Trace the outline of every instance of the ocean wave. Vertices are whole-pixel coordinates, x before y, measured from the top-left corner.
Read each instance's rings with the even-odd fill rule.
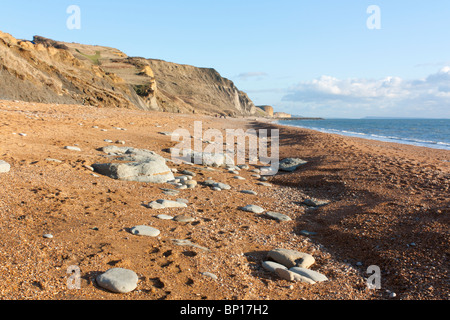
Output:
[[[441,149],[450,150],[450,142],[430,140],[421,139],[410,137],[401,137],[393,135],[383,135],[372,133],[367,133],[349,130],[347,129],[325,128],[321,127],[300,125],[292,123],[279,123],[281,124],[291,126],[304,128],[326,133],[337,134],[346,136],[359,137],[367,139],[374,140],[389,142],[393,142],[418,146],[428,147],[437,149]]]

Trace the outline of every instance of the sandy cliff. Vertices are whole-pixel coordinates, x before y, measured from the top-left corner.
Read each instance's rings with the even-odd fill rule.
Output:
[[[246,94],[237,89],[233,82],[224,78],[214,69],[203,68],[138,57],[130,57],[116,48],[60,42],[38,36],[34,37],[33,41],[19,40],[8,34],[0,32],[0,99],[21,100],[30,102],[79,104],[103,107],[113,107],[165,111],[169,112],[237,116],[255,114],[255,106]]]

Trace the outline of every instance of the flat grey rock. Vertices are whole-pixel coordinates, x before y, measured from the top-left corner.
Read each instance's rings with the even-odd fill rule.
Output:
[[[287,158],[280,161],[279,165],[279,169],[283,171],[290,172],[291,172],[295,171],[298,167],[307,163],[307,161],[297,158]]]
[[[257,192],[250,190],[243,190],[239,192],[241,192],[241,193],[253,195],[257,195]]]
[[[214,188],[220,188],[222,190],[230,190],[231,188],[232,187],[227,184],[219,182],[212,184],[213,189]]]
[[[314,198],[310,198],[303,201],[302,203],[308,206],[314,207],[318,207],[323,206],[329,204],[329,201],[323,200],[319,200]]]
[[[65,146],[64,149],[74,151],[80,151],[82,150],[78,147],[70,146]]]
[[[175,216],[173,220],[177,221],[178,222],[191,222],[195,221],[195,218],[191,217],[193,216],[183,215],[177,215],[179,216]]]
[[[160,234],[160,230],[157,229],[149,226],[141,225],[140,226],[136,226],[130,229],[130,233],[134,234],[135,235],[143,236],[156,237]]]
[[[283,265],[272,261],[263,261],[262,263],[262,267],[266,270],[271,272],[275,272],[275,270],[279,268],[287,270],[287,269],[288,268]]]
[[[200,274],[203,274],[201,275],[214,279],[212,280],[217,280],[218,278],[215,274],[208,272],[204,272]]]
[[[166,182],[174,179],[173,174],[164,161],[147,159],[142,162],[118,163],[94,164],[92,166],[96,172],[114,179],[125,181],[133,181],[149,183],[166,183]]]
[[[138,276],[134,271],[126,269],[120,268],[113,268],[98,276],[96,279],[97,284],[101,287],[110,291],[117,293],[127,293],[132,291],[136,289],[138,281]]]
[[[270,187],[273,185],[267,182],[258,182],[257,185],[266,186],[266,187]]]
[[[173,216],[162,214],[158,215],[157,214],[157,218],[163,220],[173,220],[174,218]]]
[[[0,173],[5,173],[9,172],[11,167],[10,164],[2,160],[0,160]]]
[[[299,274],[285,269],[279,268],[275,270],[275,273],[281,278],[288,281],[297,282],[301,282],[311,284],[315,284],[315,282],[311,279],[307,277],[303,276]]]
[[[319,272],[304,268],[298,267],[293,267],[289,269],[291,271],[299,274],[312,280],[316,282],[321,282],[328,281],[328,278],[324,275],[320,273]]]
[[[278,221],[291,221],[292,219],[288,216],[280,213],[268,211],[264,214],[271,218]]]
[[[296,267],[308,268],[313,265],[315,261],[314,257],[309,254],[300,252],[294,250],[286,249],[273,249],[268,254],[268,258],[269,258],[289,268]]]
[[[176,208],[186,208],[187,206],[187,204],[182,202],[169,200],[164,200],[160,199],[149,203],[148,206],[149,208],[154,209]]]
[[[175,245],[182,246],[187,246],[197,248],[201,250],[208,251],[210,251],[210,249],[201,246],[191,242],[190,240],[174,239],[172,239],[172,241]]]
[[[262,208],[256,205],[248,205],[244,207],[239,208],[241,209],[241,210],[254,213],[263,213],[265,210]]]

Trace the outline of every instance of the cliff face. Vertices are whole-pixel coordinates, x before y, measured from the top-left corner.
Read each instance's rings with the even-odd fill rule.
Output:
[[[50,40],[42,38],[35,38],[36,42],[18,40],[8,34],[0,32],[0,98],[4,99],[34,102],[80,104],[92,105],[102,107],[140,108],[145,109],[146,105],[141,100],[131,86],[118,76],[108,73],[97,65],[77,59],[70,51]]]
[[[232,116],[243,115],[250,115],[255,114],[256,109],[254,104],[244,92],[238,90],[232,81],[222,77],[216,70],[208,68],[201,68],[158,60],[148,60],[156,78],[158,89],[157,95],[158,103],[164,110],[173,112],[190,113],[215,114]]]
[[[0,99],[50,103],[82,104],[103,107],[136,108],[147,110],[159,110],[172,112],[235,116],[255,114],[255,106],[245,93],[239,91],[231,81],[222,77],[213,69],[200,68],[137,57],[130,57],[114,48],[60,42],[36,36],[31,42],[16,39],[10,35],[0,32]]]

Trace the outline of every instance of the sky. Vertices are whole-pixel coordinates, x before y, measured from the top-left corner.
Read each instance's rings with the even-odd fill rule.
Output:
[[[419,1],[415,0],[279,0],[275,1],[259,0],[158,0],[69,0],[16,0],[3,2],[0,14],[0,30],[20,39],[32,39],[35,34],[61,41],[115,47],[130,56],[160,59],[172,62],[216,69],[224,77],[233,81],[239,89],[247,93],[255,105],[272,105],[275,110],[308,117],[343,118],[358,118],[367,116],[445,118],[450,118],[450,0]],[[79,7],[79,14],[67,9],[73,5]]]

